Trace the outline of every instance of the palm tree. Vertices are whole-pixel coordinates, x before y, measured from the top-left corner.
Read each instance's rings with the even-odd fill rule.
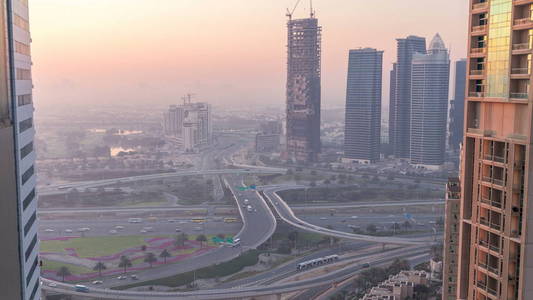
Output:
[[[124,269],[124,274],[125,272],[126,274],[127,268],[132,266],[132,263],[130,259],[126,256],[121,256],[120,259],[119,264],[118,266]]]
[[[189,238],[187,234],[186,233],[182,233],[176,237],[175,245],[178,246],[184,247],[185,246],[185,242],[189,240]]]
[[[153,265],[153,263],[157,261],[157,258],[154,253],[149,252],[148,254],[147,252],[145,259],[144,257],[144,262],[146,262],[150,264],[150,267],[154,266]]]
[[[166,264],[167,258],[171,257],[171,255],[167,249],[164,249],[159,256],[160,257],[164,259],[164,263]]]
[[[207,237],[205,235],[201,234],[197,236],[196,241],[199,241],[201,245],[201,247],[203,247],[203,243],[206,242],[207,242]]]
[[[102,262],[98,262],[93,268],[94,271],[98,271],[99,275],[99,277],[102,277],[102,271],[107,269],[106,265]]]
[[[63,282],[65,281],[65,277],[72,275],[72,274],[69,269],[65,266],[61,266],[63,267],[60,267],[56,274],[56,275],[61,277]]]

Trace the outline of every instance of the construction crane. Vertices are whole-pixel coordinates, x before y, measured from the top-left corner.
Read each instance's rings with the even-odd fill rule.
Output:
[[[287,11],[286,16],[290,19],[288,20],[292,20],[292,15],[293,17],[294,12],[298,6],[301,1],[302,0],[298,0],[295,5],[291,12],[287,7]],[[313,5],[312,0],[310,0],[310,17],[313,18],[315,17],[315,12],[313,9]]]

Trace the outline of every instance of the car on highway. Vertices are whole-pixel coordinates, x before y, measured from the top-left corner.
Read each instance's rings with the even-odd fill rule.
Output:
[[[74,231],[71,229],[65,229],[65,232],[67,233],[71,233]]]
[[[147,232],[153,232],[154,230],[154,228],[152,227],[144,227],[143,230],[145,230]]]
[[[361,268],[369,268],[370,266],[370,264],[369,263],[365,263],[361,265]]]
[[[254,211],[253,210],[252,206],[250,205],[247,206],[247,211],[250,212]]]
[[[179,233],[179,232],[183,231],[179,228],[176,228],[175,231]]]
[[[126,280],[127,278],[127,276],[123,275],[119,276],[116,278],[119,280]]]
[[[132,274],[131,276],[130,274],[130,278],[133,280],[138,280],[138,276],[136,274]]]
[[[50,229],[45,229],[45,232],[50,233],[55,231],[56,230]]]
[[[85,232],[90,231],[90,228],[86,227],[82,228],[78,228],[78,231],[81,232]]]
[[[103,284],[103,281],[99,280],[96,280],[91,283],[94,285],[98,285]]]
[[[196,231],[202,231],[203,230],[202,227],[194,227],[193,230]]]
[[[177,221],[173,219],[169,219],[168,221],[169,223],[173,223]]]
[[[47,285],[50,287],[57,287],[57,284],[55,282],[51,282]]]
[[[117,230],[110,230],[109,233],[112,234],[116,234],[117,232]]]
[[[328,218],[324,217],[320,217],[320,220],[328,220]]]
[[[78,284],[74,286],[74,289],[76,292],[89,293],[89,288],[86,286],[79,284]]]
[[[139,233],[147,233],[147,231],[143,229],[139,231],[141,232]]]
[[[357,219],[359,217],[357,216],[353,215],[355,216],[351,216],[351,219]]]
[[[142,219],[140,218],[129,218],[128,221],[130,223],[142,223]]]

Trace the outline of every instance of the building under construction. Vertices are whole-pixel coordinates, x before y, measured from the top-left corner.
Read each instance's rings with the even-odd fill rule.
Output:
[[[288,52],[287,75],[287,123],[286,159],[298,162],[311,162],[316,161],[321,148],[320,135],[321,85],[321,28],[311,9],[311,18],[293,20],[291,11],[287,14],[289,18],[288,25]]]

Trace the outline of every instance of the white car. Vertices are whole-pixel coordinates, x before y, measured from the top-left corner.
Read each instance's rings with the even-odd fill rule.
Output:
[[[321,217],[320,220],[327,220],[327,218],[325,217]]]
[[[118,276],[117,279],[119,280],[123,280],[127,279],[127,276],[125,276],[121,275],[123,276]]]
[[[55,231],[56,230],[50,229],[45,229],[45,232],[50,233]]]
[[[143,229],[139,231],[141,232],[139,233],[147,233],[147,231]]]
[[[71,233],[74,231],[71,229],[65,229],[65,232],[67,233]]]
[[[103,281],[97,280],[95,281],[93,281],[92,284],[95,285],[103,284]]]
[[[357,219],[359,217],[357,216],[351,216],[351,219]]]
[[[201,231],[204,230],[200,227],[194,227],[193,229],[196,231]]]
[[[50,287],[57,287],[57,284],[53,282],[51,282],[47,285]]]
[[[120,230],[124,229],[124,226],[117,225],[116,227],[115,225],[115,229]]]

